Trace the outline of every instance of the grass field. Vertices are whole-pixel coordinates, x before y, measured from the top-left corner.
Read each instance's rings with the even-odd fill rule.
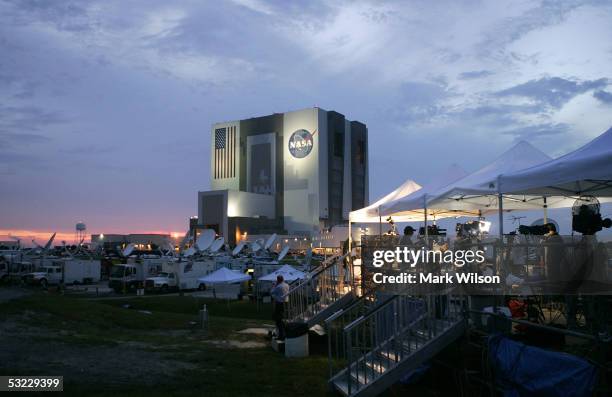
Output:
[[[271,325],[271,308],[263,305],[258,312],[255,304],[243,301],[230,303],[178,296],[95,300],[40,292],[0,304],[0,373],[7,375],[64,375],[66,394],[84,396],[158,396],[246,396],[318,396],[327,394],[327,356],[316,355],[303,359],[288,359],[272,350],[264,336],[238,333],[245,328]],[[193,324],[203,303],[207,305],[210,315],[209,331],[206,335]]]

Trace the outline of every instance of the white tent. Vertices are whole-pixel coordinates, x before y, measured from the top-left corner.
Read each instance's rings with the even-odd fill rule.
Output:
[[[260,277],[257,281],[276,281],[278,275],[282,275],[285,281],[289,282],[294,281],[298,279],[303,279],[307,277],[306,274],[296,269],[289,265],[285,265],[273,272],[265,276]]]
[[[379,208],[384,204],[402,197],[405,197],[418,190],[422,187],[413,180],[408,179],[400,186],[374,203],[366,207],[349,213],[349,221],[355,223],[375,223],[380,221]],[[405,220],[393,218],[397,223]]]
[[[210,284],[228,284],[241,282],[249,280],[251,278],[249,275],[242,273],[238,271],[231,270],[225,267],[223,267],[206,276],[202,277],[198,279],[201,283]]]
[[[542,195],[550,197],[567,197],[568,205],[572,203],[576,196],[584,195],[603,196],[612,197],[612,127],[600,136],[578,149],[558,158],[527,169],[502,175],[500,179],[501,184],[500,190],[505,193],[533,195]],[[551,201],[561,202],[557,199]]]
[[[495,212],[499,211],[498,202],[498,180],[501,175],[511,173],[549,161],[551,158],[525,141],[521,141],[501,155],[495,160],[489,164],[433,194],[427,202],[428,209],[440,216],[457,212],[472,212],[475,216],[479,213]],[[522,210],[543,208],[544,204],[541,196],[530,197],[524,196],[504,196],[503,210]]]
[[[401,219],[404,221],[421,221],[425,218],[423,208],[428,196],[431,197],[432,194],[439,191],[450,184],[467,176],[467,172],[457,164],[453,164],[442,173],[433,179],[420,189],[408,195],[388,202],[381,205],[381,214],[384,216],[393,215],[393,219]]]

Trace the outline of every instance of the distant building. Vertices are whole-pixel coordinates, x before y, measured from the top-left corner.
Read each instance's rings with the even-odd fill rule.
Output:
[[[136,249],[146,251],[151,250],[153,246],[160,247],[166,247],[168,243],[174,243],[174,239],[168,234],[91,234],[91,245],[94,250],[100,247],[106,250],[115,250],[119,247],[122,248],[130,244],[134,244]]]
[[[366,125],[360,122],[347,120],[342,114],[317,108],[300,110],[247,119],[213,124],[211,134],[211,190],[198,192],[198,228],[213,228],[231,243],[235,243],[244,234],[268,234],[274,232],[291,235],[313,236],[323,229],[348,222],[348,212],[368,205],[368,133]]]
[[[3,240],[5,241],[0,241],[0,249],[11,250],[15,250],[19,248],[19,242],[14,240]]]

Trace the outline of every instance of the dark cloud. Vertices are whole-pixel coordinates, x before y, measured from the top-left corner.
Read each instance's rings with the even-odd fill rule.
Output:
[[[497,92],[496,96],[500,97],[515,96],[524,97],[555,108],[559,108],[577,95],[593,90],[607,86],[609,80],[605,78],[594,80],[577,81],[564,79],[559,77],[550,78],[547,77],[536,80],[532,80],[504,90]]]
[[[459,75],[458,78],[462,80],[476,79],[486,77],[494,74],[494,72],[487,70],[481,70],[479,71],[474,71],[464,72]]]
[[[603,103],[608,104],[612,104],[612,93],[602,90],[598,90],[593,93],[593,96],[597,99]]]

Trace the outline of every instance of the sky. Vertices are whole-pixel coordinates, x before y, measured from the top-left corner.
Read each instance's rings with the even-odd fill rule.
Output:
[[[488,163],[521,139],[555,158],[589,141],[612,126],[612,1],[310,1],[306,2],[245,0],[223,1],[85,1],[0,0],[0,234],[64,232],[69,236],[77,221],[84,221],[91,232],[183,231],[196,211],[197,191],[209,189],[210,126],[213,122],[239,119],[315,106],[344,113],[347,118],[367,123],[369,133],[370,201],[374,201],[410,177],[421,184],[454,162],[471,172]]]

